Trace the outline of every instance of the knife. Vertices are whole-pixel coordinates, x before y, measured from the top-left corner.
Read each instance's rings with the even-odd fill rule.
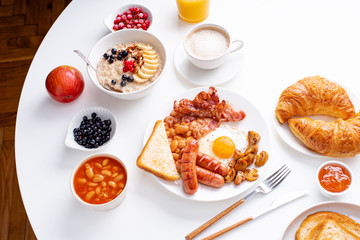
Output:
[[[309,192],[307,191],[295,191],[284,194],[273,202],[268,208],[260,212],[238,222],[210,235],[207,237],[203,238],[203,240],[210,240],[216,238],[233,229],[251,220],[253,220],[259,217],[288,203],[305,195]]]

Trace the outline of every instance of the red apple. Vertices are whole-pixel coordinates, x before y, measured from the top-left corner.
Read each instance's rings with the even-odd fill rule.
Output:
[[[51,71],[47,76],[45,85],[48,92],[51,97],[55,100],[59,102],[67,103],[72,101],[76,99],[80,96],[83,91],[84,87],[84,80],[82,75],[80,71],[75,68],[71,66],[64,65],[56,68]]]

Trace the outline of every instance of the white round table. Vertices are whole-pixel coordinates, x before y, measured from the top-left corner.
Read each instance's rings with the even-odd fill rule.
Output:
[[[86,71],[86,64],[72,51],[77,48],[87,54],[99,39],[110,32],[103,23],[103,18],[119,7],[132,1],[97,1],[73,0],[53,25],[40,46],[27,75],[19,104],[16,128],[16,165],[21,193],[27,214],[38,239],[183,239],[186,235],[243,196],[215,202],[197,202],[181,198],[164,189],[153,176],[137,168],[136,160],[142,149],[143,137],[151,114],[163,102],[182,91],[196,87],[180,77],[174,65],[174,52],[188,30],[195,26],[178,19],[176,1],[137,1],[152,10],[154,21],[149,31],[159,37],[167,49],[168,60],[164,75],[153,91],[146,97],[132,101],[122,101],[107,95],[93,85]],[[248,99],[262,112],[270,127],[271,139],[270,160],[266,176],[285,162],[293,171],[273,193],[265,195],[258,194],[200,235],[198,239],[266,208],[278,196],[289,191],[304,189],[309,191],[308,195],[260,218],[244,225],[218,239],[278,239],[292,219],[313,204],[331,200],[320,195],[315,182],[315,170],[325,160],[300,153],[289,146],[277,133],[273,125],[275,105],[281,91],[287,86],[306,76],[319,75],[350,87],[356,96],[360,96],[360,67],[359,1],[320,0],[286,1],[236,0],[220,1],[212,0],[209,17],[205,21],[219,24],[227,28],[234,38],[241,38],[245,44],[241,52],[238,66],[240,70],[236,77],[220,86],[237,92]],[[90,153],[70,149],[65,146],[64,140],[69,122],[77,112],[89,106],[103,106],[114,112],[118,121],[118,129],[112,142],[102,151],[117,155],[126,163],[129,173],[129,185],[127,197],[119,207],[109,211],[94,211],[81,206],[72,195],[70,189],[70,176],[75,165]],[[85,80],[85,90],[77,101],[66,104],[56,102],[50,98],[45,89],[45,78],[52,69],[63,64],[75,66],[83,73]],[[360,170],[359,156],[344,160],[354,172],[353,188],[347,195],[335,201],[360,204],[359,195],[356,190],[360,188],[360,183],[357,175]],[[360,107],[360,102],[353,102],[357,111]]]

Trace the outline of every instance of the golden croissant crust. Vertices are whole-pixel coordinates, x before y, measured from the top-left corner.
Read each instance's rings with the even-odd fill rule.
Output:
[[[294,118],[288,119],[288,124],[294,135],[298,138],[309,148],[325,156],[345,158],[346,157],[352,157],[356,154],[360,153],[360,111],[356,117],[346,120],[339,118],[333,121],[328,122],[321,120],[313,120],[306,117],[302,118]]]
[[[286,88],[282,93],[275,111],[278,119],[280,123],[285,123],[291,116],[303,116],[317,114],[324,114],[345,119],[355,116],[355,112],[354,107],[345,90],[337,84],[319,76],[314,76],[312,77],[307,77]]]

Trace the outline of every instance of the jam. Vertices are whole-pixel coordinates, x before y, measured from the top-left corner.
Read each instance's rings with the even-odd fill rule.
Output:
[[[351,181],[351,177],[349,172],[346,168],[341,165],[337,164],[327,164],[320,170],[318,178],[321,185],[324,189],[330,192],[335,192],[333,193],[341,192],[347,189],[350,185]]]

